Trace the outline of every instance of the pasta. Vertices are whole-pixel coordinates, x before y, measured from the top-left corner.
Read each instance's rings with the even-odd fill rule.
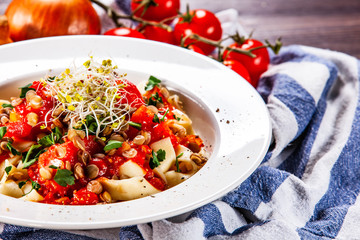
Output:
[[[157,77],[152,76],[138,89],[135,85],[126,79],[126,74],[121,74],[111,60],[104,60],[100,63],[91,58],[80,67],[66,70],[57,76],[46,76],[21,88],[20,96],[5,100],[0,100],[0,193],[24,200],[52,204],[75,205],[86,205],[110,203],[136,199],[159,193],[184,181],[196,173],[207,162],[207,156],[202,139],[194,133],[191,120],[182,108],[182,103],[178,95],[170,93]]]

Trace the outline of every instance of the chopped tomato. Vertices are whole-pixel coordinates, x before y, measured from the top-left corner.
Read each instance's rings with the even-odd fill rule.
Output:
[[[173,133],[169,127],[165,122],[160,122],[162,123],[158,124],[153,128],[152,135],[151,143],[152,143],[165,138],[170,137],[171,141],[174,146],[178,145],[178,139]]]
[[[142,105],[133,113],[130,119],[133,122],[141,124],[141,129],[145,131],[151,131],[155,123],[153,123],[154,113],[149,110],[145,105]],[[131,139],[135,137],[139,131],[140,130],[131,126],[130,127],[127,133],[127,134]]]
[[[23,139],[27,138],[30,134],[32,130],[32,127],[26,123],[21,121],[17,121],[19,122],[15,122],[9,123],[7,125],[7,131],[6,136],[10,137],[23,138]]]
[[[131,121],[142,124],[141,125],[143,130],[150,130],[154,124],[152,120],[153,120],[154,116],[154,113],[147,108],[147,107],[143,105],[134,112],[131,118]]]
[[[84,188],[77,191],[75,190],[73,194],[73,198],[72,199],[71,204],[76,205],[93,205],[98,203],[99,202],[99,198],[97,194],[94,193],[89,191],[85,188]]]
[[[68,161],[70,162],[71,166],[74,166],[77,161],[77,154],[78,150],[71,141],[68,141],[62,144],[56,144],[50,147],[45,153],[41,154],[38,161],[39,165],[39,168],[43,167],[47,167],[51,165],[62,168],[65,168],[65,162]]]
[[[119,91],[123,98],[120,99],[120,104],[128,104],[132,107],[137,108],[145,104],[144,103],[144,102],[141,94],[137,88],[136,85],[126,79],[118,80],[119,84],[124,84],[124,87],[120,90]]]

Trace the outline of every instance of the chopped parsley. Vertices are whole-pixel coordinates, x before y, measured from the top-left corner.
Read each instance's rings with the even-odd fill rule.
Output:
[[[18,187],[21,189],[26,183],[26,181],[22,181],[18,183]]]
[[[12,166],[7,166],[5,169],[6,174],[9,175],[9,173],[12,169]]]
[[[5,126],[1,127],[0,128],[0,140],[3,138],[7,131],[7,127]]]
[[[139,130],[141,130],[142,125],[140,124],[142,123],[131,122],[133,121],[128,121],[128,124],[133,127]]]
[[[8,142],[7,145],[7,147],[13,155],[21,155],[21,153],[16,150],[12,145],[11,142]]]
[[[160,125],[160,123],[165,121],[165,117],[169,111],[169,109],[167,109],[167,110],[164,115],[163,115],[161,119],[156,115],[158,114],[154,114],[153,120],[151,120],[155,123],[159,123]]]
[[[153,120],[151,120],[155,123],[160,123],[160,120],[158,116],[156,115],[158,114],[154,114]]]
[[[176,168],[176,172],[181,172],[181,170],[179,168],[179,163],[178,159],[182,156],[183,156],[183,153],[181,153],[177,156],[176,157],[175,162]]]
[[[29,87],[32,86],[32,83],[29,84],[23,87],[19,88],[20,90],[21,88],[20,98],[24,98],[26,97],[26,93],[31,90],[37,91],[35,90],[37,89],[31,88]]]
[[[35,190],[39,190],[41,186],[40,185],[40,184],[32,180],[31,179],[32,185],[32,190],[35,189]]]
[[[44,147],[48,147],[53,145],[57,143],[63,143],[62,136],[63,136],[59,128],[58,127],[54,127],[56,128],[52,129],[52,133],[51,134],[44,137],[40,139],[38,143]]]
[[[150,160],[149,165],[151,169],[153,169],[159,166],[161,162],[165,160],[166,154],[165,150],[161,149],[160,149],[156,152],[152,151],[152,158]]]
[[[159,86],[159,83],[162,81],[157,78],[153,76],[150,76],[147,84],[145,87],[146,92],[147,91],[152,90],[155,86]]]
[[[87,128],[89,134],[91,135],[95,135],[98,128],[98,124],[95,118],[91,115],[87,115],[84,122],[83,123],[85,124],[81,124],[81,127],[75,129],[80,130],[84,130],[85,132]]]
[[[114,149],[122,147],[123,142],[115,140],[109,140],[107,144],[104,148],[104,151],[108,151]]]
[[[34,190],[35,188],[36,191],[40,189],[41,185],[38,183],[30,179],[32,187],[30,191],[22,196],[25,196],[32,192],[32,190]],[[18,183],[18,185],[20,189],[25,185],[27,181],[22,181]]]
[[[165,113],[161,119],[161,121],[165,121],[165,117],[169,111],[169,109],[167,109]]]
[[[157,103],[163,103],[163,101],[162,97],[160,97],[158,92],[155,92],[157,93],[151,95],[148,101],[148,105],[158,106],[157,105]]]
[[[52,165],[51,168],[55,168],[54,167],[58,170],[57,171],[54,177],[54,181],[60,185],[61,186],[65,187],[68,185],[74,185],[75,183],[75,179],[73,175],[72,171],[65,169],[60,169]]]
[[[9,107],[10,108],[15,108],[10,104],[5,103],[1,105],[3,106],[1,107],[5,108]]]
[[[41,149],[42,145],[38,144],[39,145],[32,145],[29,150],[26,154],[24,152],[22,160],[23,164],[23,168],[26,168],[30,166],[37,161],[40,155],[46,151],[45,149]]]

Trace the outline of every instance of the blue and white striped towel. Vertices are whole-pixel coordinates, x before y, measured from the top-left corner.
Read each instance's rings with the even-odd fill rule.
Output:
[[[244,182],[236,189],[217,201],[195,210],[186,220],[176,223],[166,220],[115,229],[110,229],[87,231],[68,231],[64,232],[27,228],[4,224],[0,228],[0,238],[5,239],[144,239],[148,240],[167,239],[339,239],[360,239],[360,200],[358,196],[360,192],[360,105],[359,82],[360,63],[357,59],[341,53],[301,46],[284,47],[279,56],[272,57],[272,66],[262,77],[258,90],[267,104],[272,120],[274,141],[261,166]]]

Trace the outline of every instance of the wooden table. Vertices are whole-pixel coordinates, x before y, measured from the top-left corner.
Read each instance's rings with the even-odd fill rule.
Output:
[[[261,40],[268,39],[273,42],[277,37],[281,36],[283,40],[284,45],[299,44],[335,50],[347,53],[360,59],[360,0],[188,0],[182,1],[189,3],[191,9],[202,8],[215,12],[230,8],[235,8],[239,13],[240,17],[239,21],[248,33],[254,30],[253,36]]]
[[[296,44],[300,44],[335,50],[347,53],[360,59],[360,0],[180,0],[184,6],[188,2],[191,9],[202,8],[215,12],[230,8],[234,8],[238,11],[240,16],[239,21],[248,33],[254,30],[254,37],[261,40],[268,39],[273,42],[277,37],[281,36],[285,45]],[[9,0],[0,0],[0,13],[3,13]]]

